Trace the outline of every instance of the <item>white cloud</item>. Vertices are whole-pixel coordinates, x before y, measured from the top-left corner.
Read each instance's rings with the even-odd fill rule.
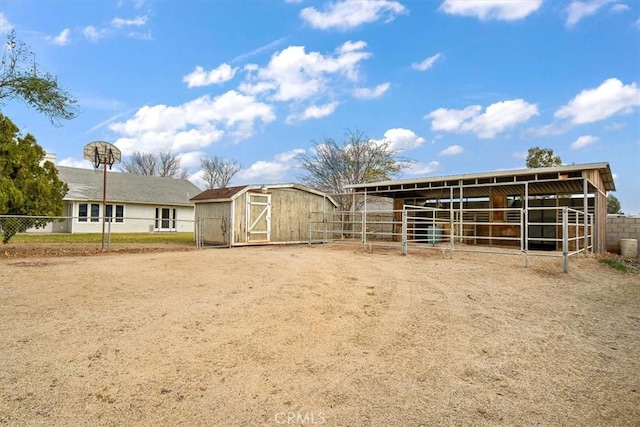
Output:
[[[574,141],[574,142],[570,144],[571,149],[575,150],[584,148],[598,141],[598,138],[594,136],[588,135],[584,135],[586,136],[581,136]]]
[[[0,12],[0,34],[4,34],[8,33],[12,30],[14,26],[5,15],[3,12]]]
[[[640,106],[640,89],[635,82],[625,86],[621,81],[615,78],[610,78],[594,89],[585,89],[576,96],[566,105],[557,110],[554,115],[556,118],[567,119],[574,124],[584,124],[606,119],[618,113],[627,113],[632,111],[636,107]]]
[[[440,151],[438,155],[441,156],[447,156],[460,154],[464,152],[464,148],[458,145],[452,145]]]
[[[285,41],[289,37],[283,37],[276,40],[265,45],[259,47],[253,50],[239,55],[232,59],[230,62],[234,63],[235,62],[239,62],[254,56],[274,49]]]
[[[46,40],[52,43],[60,46],[64,46],[70,43],[70,33],[71,33],[70,29],[66,28],[65,28],[56,36],[50,37],[52,36],[48,36],[47,35]]]
[[[516,99],[498,102],[488,106],[484,113],[480,114],[482,107],[478,105],[470,106],[462,110],[440,108],[429,113],[424,117],[432,120],[431,129],[435,131],[442,131],[460,133],[474,133],[478,138],[485,139],[493,138],[499,133],[518,124],[528,121],[532,117],[538,115],[538,109],[535,104],[531,104],[521,99]]]
[[[444,0],[439,9],[448,14],[465,16],[478,18],[482,21],[495,20],[499,20],[512,21],[522,19],[539,9],[544,0]]]
[[[528,155],[528,151],[523,151],[519,152],[515,152],[513,155],[514,158],[521,159],[526,159]]]
[[[295,167],[297,163],[296,158],[299,154],[304,153],[305,149],[296,149],[277,154],[272,161],[265,161],[261,160],[254,163],[248,168],[242,170],[238,173],[238,177],[247,181],[260,181],[261,183],[279,181],[285,176],[288,171]]]
[[[617,13],[620,12],[625,12],[630,10],[630,8],[628,5],[621,3],[616,3],[611,6],[610,10]]]
[[[341,77],[350,81],[357,81],[359,77],[358,67],[360,62],[369,58],[371,54],[365,51],[366,43],[361,41],[355,42],[347,41],[336,49],[332,55],[323,55],[318,52],[312,52],[306,53],[304,46],[290,46],[272,56],[268,65],[263,68],[252,67],[251,73],[239,88],[243,92],[254,95],[265,93],[270,94],[272,99],[278,101],[299,101],[326,94],[330,83],[338,84]]]
[[[567,27],[572,27],[582,19],[595,13],[604,6],[611,3],[614,3],[618,0],[590,0],[586,1],[573,1],[566,7],[567,19],[565,23]]]
[[[440,108],[431,112],[424,117],[426,119],[432,119],[431,129],[435,131],[456,132],[460,131],[463,124],[470,119],[476,117],[483,107],[477,105],[473,105],[461,110],[459,110]]]
[[[96,42],[101,39],[114,34],[122,34],[127,37],[148,40],[154,39],[149,31],[131,31],[131,28],[138,29],[145,26],[148,21],[148,17],[146,16],[138,16],[132,19],[126,19],[117,17],[112,19],[112,20],[108,26],[100,28],[92,25],[86,26],[83,30],[83,35],[92,42]]]
[[[373,99],[381,97],[389,88],[391,83],[386,82],[371,88],[358,88],[354,89],[352,93],[355,98],[362,99]]]
[[[192,150],[208,146],[225,136],[238,140],[252,136],[254,123],[259,120],[265,124],[276,119],[271,106],[255,100],[254,97],[241,94],[235,91],[230,91],[214,98],[204,96],[175,107],[163,105],[147,106],[140,108],[132,118],[124,122],[114,122],[109,125],[109,129],[121,135],[115,144],[126,154],[135,150],[152,152],[169,149],[175,152]]]
[[[206,86],[216,84],[220,84],[230,80],[234,77],[238,69],[239,68],[232,68],[229,64],[223,63],[218,67],[206,72],[201,66],[197,66],[191,73],[183,77],[183,82],[185,82],[189,88]]]
[[[333,113],[339,104],[339,103],[335,101],[327,104],[316,106],[318,105],[313,105],[308,107],[300,114],[293,114],[288,117],[286,121],[290,123],[296,120],[318,119],[329,115]]]
[[[398,15],[406,12],[405,7],[397,1],[385,0],[343,0],[327,3],[323,11],[319,11],[314,7],[307,7],[300,12],[300,17],[314,28],[321,29],[336,29],[345,30],[352,29],[367,23],[375,22],[381,20],[388,22],[392,21]]]
[[[147,16],[138,16],[132,19],[125,19],[117,17],[111,21],[111,25],[115,28],[120,29],[120,28],[133,26],[138,27],[146,25],[147,21]]]
[[[94,169],[93,163],[87,160],[83,159],[79,159],[71,157],[68,157],[63,159],[56,161],[56,165],[60,166],[64,166],[77,168],[90,169]]]
[[[420,146],[425,142],[425,138],[417,136],[411,129],[397,128],[390,128],[384,134],[383,139],[373,141],[380,142],[385,142],[389,143],[388,149],[399,152],[416,148]]]
[[[105,36],[107,32],[105,29],[99,29],[91,25],[86,27],[83,30],[83,35],[88,39],[93,42],[95,42],[99,40]]]
[[[425,71],[433,67],[436,61],[438,61],[442,56],[441,52],[427,58],[424,60],[418,63],[414,63],[410,66],[415,69],[421,71]]]
[[[422,163],[418,162],[414,163],[410,163],[407,167],[402,170],[403,173],[409,175],[423,175],[430,174],[438,170],[439,170],[440,166],[438,162],[433,161],[428,163]]]

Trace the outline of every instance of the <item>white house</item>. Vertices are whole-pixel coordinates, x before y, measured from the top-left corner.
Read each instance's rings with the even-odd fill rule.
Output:
[[[68,184],[69,190],[64,199],[64,215],[68,219],[50,224],[51,229],[45,231],[77,233],[98,232],[102,229],[102,219],[106,216],[111,232],[168,232],[172,231],[191,232],[194,228],[194,204],[189,200],[202,191],[188,180],[147,176],[116,172],[107,172],[106,198],[106,208],[103,210],[103,170],[97,170],[57,166],[60,180]]]

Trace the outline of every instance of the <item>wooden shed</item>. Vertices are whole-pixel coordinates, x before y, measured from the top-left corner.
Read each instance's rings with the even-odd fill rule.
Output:
[[[250,185],[206,190],[190,199],[195,205],[195,216],[200,225],[199,238],[203,244],[213,245],[238,246],[256,244],[296,243],[308,242],[309,233],[309,212],[329,212],[335,210],[337,206],[336,202],[325,193],[297,184],[272,184],[270,185]]]

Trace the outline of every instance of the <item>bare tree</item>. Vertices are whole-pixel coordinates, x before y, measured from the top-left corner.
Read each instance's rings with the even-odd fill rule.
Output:
[[[165,177],[170,177],[178,179],[188,179],[188,173],[185,169],[181,167],[181,162],[180,158],[168,151],[164,152],[159,152],[159,160],[160,176]]]
[[[217,188],[225,188],[229,183],[235,174],[241,170],[242,166],[237,162],[217,156],[205,157],[201,158],[201,164],[203,175],[203,179],[206,181],[208,189]]]
[[[336,198],[343,211],[358,210],[363,202],[360,198],[355,200],[355,207],[353,203],[354,199],[350,196],[338,196],[345,192],[345,185],[389,180],[396,176],[400,170],[408,165],[412,161],[398,157],[398,151],[390,149],[390,142],[373,140],[367,137],[363,132],[347,130],[342,142],[338,142],[331,138],[327,137],[320,142],[313,141],[314,145],[311,154],[303,153],[297,157],[301,167],[308,173],[301,177],[302,181],[309,186],[328,193],[337,194]]]
[[[180,179],[184,179],[188,178],[188,173],[181,165],[180,158],[169,151],[165,151],[161,152],[157,155],[138,151],[134,151],[131,155],[128,161],[122,162],[122,172],[140,175],[166,177]]]

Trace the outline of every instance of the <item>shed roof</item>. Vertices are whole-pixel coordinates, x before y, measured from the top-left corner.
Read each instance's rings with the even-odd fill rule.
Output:
[[[452,188],[455,197],[460,197],[459,191],[461,187],[465,197],[486,197],[490,191],[506,194],[513,194],[519,192],[523,185],[527,182],[530,195],[577,194],[583,194],[583,184],[584,172],[596,170],[600,175],[604,188],[595,188],[595,183],[590,182],[590,191],[615,191],[615,186],[609,163],[588,163],[554,167],[518,169],[446,176],[421,178],[358,184],[346,186],[354,191],[396,198],[436,198],[449,197]]]
[[[222,188],[210,189],[203,191],[190,199],[194,202],[228,202],[238,197],[246,191],[265,190],[267,191],[280,188],[290,188],[318,195],[318,196],[325,197],[335,206],[338,206],[334,199],[325,193],[299,184],[291,183],[287,183],[283,184],[272,184],[250,185]]]
[[[217,200],[222,199],[228,200],[241,191],[249,186],[243,185],[245,186],[239,186],[220,188],[209,189],[205,190],[191,198],[191,201],[213,200]]]
[[[119,202],[187,206],[192,205],[190,198],[201,191],[197,186],[188,180],[130,174],[117,172],[107,172],[107,200],[114,202]],[[75,200],[79,201],[92,200],[102,200],[103,194],[103,171],[61,166],[57,166],[59,173],[59,178],[69,186],[69,192],[65,195],[65,200]]]

